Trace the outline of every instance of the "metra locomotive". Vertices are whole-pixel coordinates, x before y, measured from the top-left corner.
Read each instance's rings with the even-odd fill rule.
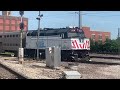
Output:
[[[40,58],[45,58],[45,48],[48,47],[57,46],[61,47],[61,60],[71,61],[72,59],[72,61],[77,60],[90,60],[89,55],[90,45],[90,41],[87,37],[86,39],[84,32],[78,28],[45,28],[42,30],[40,30],[39,45],[38,43],[39,47]],[[37,36],[38,30],[34,30],[32,31],[33,30],[29,31],[28,32],[26,36],[26,40],[25,55],[29,57],[36,57],[37,47]]]

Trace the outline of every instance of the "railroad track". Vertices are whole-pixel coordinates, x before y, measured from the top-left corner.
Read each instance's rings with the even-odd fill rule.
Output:
[[[115,55],[110,56],[112,55],[90,55],[90,58],[98,58],[111,59],[116,59],[120,60],[120,56],[115,56],[117,55],[113,56]]]
[[[115,56],[110,57],[106,56],[100,56],[94,55],[96,56],[90,56],[90,61],[81,60],[79,61],[64,61],[64,62],[77,63],[81,63],[94,64],[108,65],[120,65],[120,58],[118,57],[113,57]]]
[[[25,77],[19,74],[5,66],[1,64],[0,65],[0,79],[27,79]]]

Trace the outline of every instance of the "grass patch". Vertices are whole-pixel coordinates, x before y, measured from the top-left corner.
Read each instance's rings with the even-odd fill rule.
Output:
[[[5,55],[10,56],[14,56],[15,54],[11,52],[3,52],[5,53],[0,53],[0,55]]]
[[[6,58],[6,59],[3,60],[10,60]]]

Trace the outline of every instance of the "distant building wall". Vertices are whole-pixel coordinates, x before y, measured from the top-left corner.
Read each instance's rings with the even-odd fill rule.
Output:
[[[82,28],[84,32],[86,37],[89,38],[90,38],[95,41],[99,41],[106,42],[104,41],[108,38],[109,39],[111,39],[111,33],[109,32],[96,31],[92,31],[91,32],[90,27],[82,27]]]
[[[21,18],[20,17],[12,16],[11,17],[11,12],[9,11],[2,11],[2,15],[0,15],[0,52],[2,52],[6,50],[11,51],[18,51],[18,49],[20,46],[20,30],[21,30],[19,26],[21,21]],[[23,47],[25,47],[25,39],[24,41],[26,33],[28,30],[28,18],[23,17],[23,21],[25,28],[24,26],[23,35]]]
[[[20,31],[19,25],[21,21],[20,17],[8,16],[2,16],[1,14],[0,19],[0,32],[9,32],[16,31]],[[27,31],[28,29],[28,18],[23,18],[23,21],[25,25],[24,31]]]

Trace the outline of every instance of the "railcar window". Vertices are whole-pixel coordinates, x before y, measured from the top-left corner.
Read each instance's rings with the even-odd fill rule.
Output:
[[[9,43],[6,45],[9,46]]]
[[[14,42],[12,45],[15,46]]]
[[[9,45],[12,46],[12,44]]]

